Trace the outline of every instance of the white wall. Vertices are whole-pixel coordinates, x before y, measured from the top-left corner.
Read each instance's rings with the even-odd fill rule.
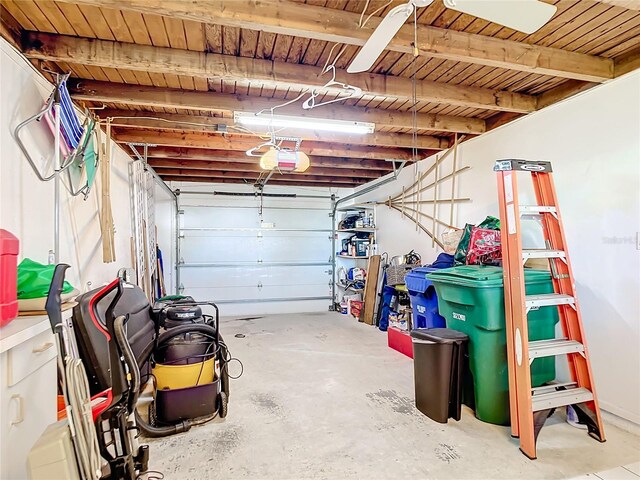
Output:
[[[513,158],[551,161],[568,241],[601,408],[640,425],[640,247],[637,240],[640,227],[640,72],[635,72],[464,143],[459,148],[459,163],[472,168],[460,177],[457,196],[473,198],[471,203],[461,204],[456,213],[456,225],[462,227],[465,222],[477,223],[489,214],[498,216],[495,172],[491,171],[495,160]],[[377,217],[381,230],[379,236],[381,248],[395,254],[414,247],[429,257],[435,255],[425,235],[416,233],[413,222],[401,219],[399,213],[379,207]],[[407,170],[400,180],[367,197],[382,200],[411,183],[414,174]],[[522,197],[532,199],[528,178],[521,177]],[[431,158],[421,163],[431,164]]]
[[[20,259],[27,257],[42,263],[47,263],[49,250],[54,248],[53,208],[54,190],[53,182],[42,182],[38,180],[13,138],[13,131],[18,124],[41,109],[52,88],[45,79],[38,74],[28,62],[3,40],[0,40],[0,227],[10,231],[20,239]],[[115,143],[112,149],[111,198],[115,230],[116,263],[103,264],[99,215],[99,197],[100,187],[99,176],[90,197],[85,201],[80,197],[72,197],[62,188],[60,260],[73,266],[68,272],[68,279],[78,290],[85,291],[88,281],[95,287],[114,279],[119,268],[132,266],[130,250],[131,229],[128,170],[129,157]],[[23,133],[35,158],[51,159],[53,152],[52,136],[43,122],[30,125]]]
[[[155,220],[157,231],[157,242],[162,253],[164,270],[164,281],[167,294],[175,294],[175,277],[176,227],[176,203],[173,196],[171,196],[167,190],[157,183],[155,190]]]

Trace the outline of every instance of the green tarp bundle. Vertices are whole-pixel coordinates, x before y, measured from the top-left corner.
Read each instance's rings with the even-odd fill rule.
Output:
[[[55,268],[55,265],[44,265],[25,257],[18,266],[17,271],[17,289],[18,299],[22,300],[47,297]],[[65,280],[62,293],[67,294],[73,291],[74,287]]]

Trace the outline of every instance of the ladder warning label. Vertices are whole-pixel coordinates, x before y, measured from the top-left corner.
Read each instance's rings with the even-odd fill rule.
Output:
[[[510,203],[513,202],[514,196],[513,189],[512,174],[505,174],[504,179],[505,199],[506,203]]]
[[[507,204],[507,220],[508,234],[515,234],[517,231],[515,207],[513,203]]]

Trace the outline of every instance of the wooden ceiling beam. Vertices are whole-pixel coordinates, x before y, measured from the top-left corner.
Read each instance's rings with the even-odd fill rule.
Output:
[[[217,126],[226,126],[230,135],[250,136],[255,138],[254,134],[244,129],[238,129],[233,119],[198,115],[184,115],[107,109],[98,112],[101,118],[113,117],[112,126],[143,129],[182,131],[191,131],[217,133]],[[408,134],[402,134],[382,132],[376,132],[364,135],[314,131],[315,130],[287,128],[282,134],[288,137],[295,137],[304,140],[331,143],[343,143],[355,145],[385,146],[411,148],[414,144],[414,138]],[[415,144],[418,149],[439,149],[446,148],[448,141],[438,137],[419,134],[415,140]],[[267,135],[269,134],[267,127],[251,127],[252,132]]]
[[[574,80],[569,80],[539,95],[538,96],[538,108],[541,109],[556,103],[593,87],[599,84],[592,82],[586,82]]]
[[[158,175],[200,177],[208,178],[215,177],[245,179],[253,179],[258,177],[259,173],[269,173],[264,171],[258,172],[217,171],[213,170],[180,169],[164,168],[153,168]],[[305,172],[303,173],[282,173],[274,172],[274,175],[279,181],[304,184],[310,182],[344,182],[354,184],[361,184],[366,183],[371,180],[370,178],[354,177],[340,177],[320,175],[309,175]]]
[[[207,183],[234,184],[253,185],[254,181],[248,182],[244,179],[229,178],[221,177],[213,177],[181,176],[161,175],[161,178],[166,182],[184,182]],[[267,185],[292,186],[317,187],[330,189],[341,188],[353,188],[362,184],[358,183],[321,181],[322,182],[309,182],[302,184],[298,184],[282,180],[277,179],[270,179]]]
[[[256,157],[248,157],[244,152],[223,150],[188,148],[180,148],[159,146],[148,148],[148,159],[168,159],[178,161],[197,161],[245,163],[257,163]],[[311,165],[332,168],[362,169],[383,171],[387,172],[393,167],[389,162],[382,160],[321,156],[310,156]]]
[[[112,135],[114,140],[120,143],[144,143],[175,147],[242,151],[246,151],[259,145],[262,141],[249,137],[225,136],[218,134],[207,134],[191,132],[173,132],[132,129],[112,129]],[[353,158],[366,158],[380,160],[413,160],[412,152],[408,149],[342,144],[336,145],[320,142],[302,142],[301,150],[311,156],[323,156]],[[418,158],[425,158],[424,154]]]
[[[265,171],[259,165],[256,158],[253,164],[244,163],[216,162],[197,160],[155,159],[149,159],[148,162],[154,169],[167,168],[186,170],[198,170],[226,172],[241,172],[260,173]],[[345,169],[318,167],[311,162],[311,166],[303,173],[306,175],[313,175],[339,177],[349,177],[365,179],[372,179],[377,178],[389,172],[377,170],[355,169]]]
[[[618,77],[635,70],[640,69],[640,46],[620,56],[615,58],[615,62],[614,71],[616,77]]]
[[[259,172],[239,172],[231,171],[225,172],[206,170],[185,169],[173,168],[161,168],[153,168],[158,175],[168,175],[174,177],[178,176],[199,177],[203,177],[208,178],[212,177],[250,179],[257,178],[260,173],[269,173],[263,170]],[[344,182],[354,184],[362,184],[371,181],[371,178],[353,177],[333,177],[329,175],[309,175],[305,172],[301,173],[274,172],[274,177],[283,182],[304,184],[310,182]]]
[[[130,10],[145,14],[161,15],[173,18],[254,30],[352,45],[363,45],[381,21],[381,17],[371,17],[363,28],[359,28],[361,14],[282,0],[248,0],[244,1],[204,0],[194,0],[187,2],[179,0],[150,1],[146,0],[62,0],[66,2],[85,4],[113,9]],[[439,28],[426,25],[417,25],[418,50],[420,55],[573,79],[600,82],[613,78],[613,60],[554,48],[533,45],[476,34]],[[387,50],[411,54],[413,50],[414,26],[406,23],[387,46]]]
[[[316,66],[240,57],[218,54],[67,36],[38,32],[26,32],[22,43],[23,53],[29,58],[129,70],[162,73],[169,71],[175,74],[203,78],[249,80],[270,87],[286,87],[299,89],[316,88],[325,83],[326,77],[319,77],[321,69]],[[501,90],[455,85],[419,79],[416,83],[416,99],[421,101],[492,110],[526,113],[536,110],[535,97]],[[413,97],[412,80],[408,78],[375,74],[348,74],[346,70],[336,69],[337,81],[360,87],[365,95],[380,96],[410,101]],[[322,93],[339,94],[344,90],[335,87],[318,90]]]
[[[285,100],[271,98],[185,90],[133,85],[77,79],[72,79],[67,82],[73,99],[106,103],[118,103],[143,106],[221,112],[248,112],[255,113],[281,106]],[[278,109],[276,114],[318,119],[329,119],[375,123],[377,127],[413,128],[413,114],[409,111],[397,111],[333,104],[309,110],[303,110],[301,101]],[[483,119],[424,113],[418,113],[415,118],[418,130],[431,130],[453,132],[471,132],[482,133],[486,130]]]

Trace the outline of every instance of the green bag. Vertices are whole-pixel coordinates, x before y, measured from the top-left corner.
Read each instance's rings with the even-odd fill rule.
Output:
[[[466,223],[463,234],[458,245],[454,256],[455,266],[464,265],[466,264],[467,255],[469,247],[471,232],[474,225]],[[500,220],[492,216],[488,216],[476,227],[480,228],[494,230],[500,230]]]
[[[17,271],[17,293],[18,299],[30,299],[47,297],[55,268],[55,265],[44,265],[25,257],[18,266]],[[62,294],[67,294],[73,291],[74,287],[65,280],[63,287]]]

